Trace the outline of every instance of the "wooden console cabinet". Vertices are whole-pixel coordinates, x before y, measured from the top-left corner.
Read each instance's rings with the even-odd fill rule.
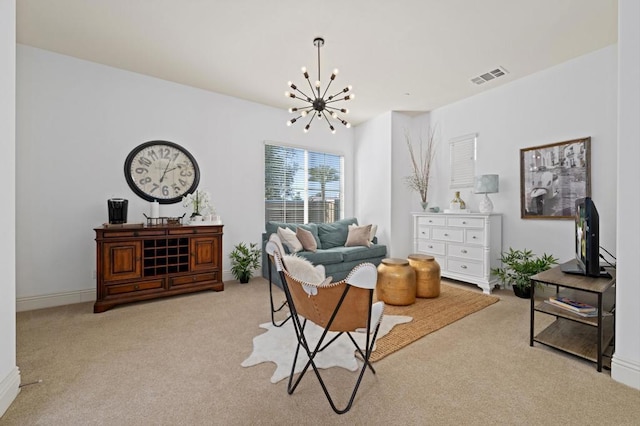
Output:
[[[141,225],[137,227],[127,226],[118,227],[113,225],[96,228],[97,292],[94,313],[104,312],[115,305],[210,289],[216,291],[224,290],[222,279],[222,247],[223,225],[192,226],[174,225],[145,227]]]

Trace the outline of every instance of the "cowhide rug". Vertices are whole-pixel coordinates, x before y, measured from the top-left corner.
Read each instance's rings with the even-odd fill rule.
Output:
[[[281,327],[276,327],[270,322],[258,325],[268,331],[253,338],[253,352],[241,365],[246,368],[265,362],[272,362],[276,364],[276,369],[271,378],[271,383],[276,383],[288,377],[290,373],[297,344],[293,323],[289,321]],[[355,348],[345,333],[323,351],[315,357],[316,365],[320,368],[341,367],[351,371],[357,371],[360,362],[355,355]],[[390,332],[395,325],[410,322],[412,317],[404,316],[384,315],[382,321],[377,338],[381,337]],[[312,349],[321,335],[323,329],[308,321],[304,332]],[[296,366],[295,374],[300,372],[308,360],[306,353],[301,347]],[[362,333],[351,333],[362,349],[366,342],[366,336]],[[330,340],[336,333],[329,332],[325,342]]]

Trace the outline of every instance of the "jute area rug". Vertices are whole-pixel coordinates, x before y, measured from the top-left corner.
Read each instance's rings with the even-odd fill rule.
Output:
[[[440,295],[436,298],[426,299],[418,298],[414,304],[407,306],[398,306],[386,305],[384,315],[398,315],[409,316],[413,318],[411,322],[397,325],[390,333],[377,340],[376,349],[370,357],[373,362],[377,361],[421,338],[460,319],[495,303],[500,299],[498,297],[459,288],[442,282]]]

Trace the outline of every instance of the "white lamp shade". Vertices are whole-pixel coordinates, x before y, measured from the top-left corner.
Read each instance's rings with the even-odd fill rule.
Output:
[[[495,174],[489,174],[485,175],[477,176],[475,180],[474,191],[476,193],[482,194],[495,193],[499,193],[499,175]]]

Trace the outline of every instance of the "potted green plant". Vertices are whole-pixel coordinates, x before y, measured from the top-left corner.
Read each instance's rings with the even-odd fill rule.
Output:
[[[536,257],[531,250],[515,250],[509,247],[509,251],[501,253],[501,260],[504,266],[500,268],[492,268],[491,273],[497,275],[503,284],[508,284],[512,285],[515,295],[522,298],[531,298],[531,284],[530,277],[538,273],[549,269],[553,264],[557,264],[557,259],[551,255],[544,254],[541,256]]]
[[[234,277],[240,281],[240,283],[247,283],[253,275],[253,271],[259,267],[260,263],[261,250],[257,246],[255,243],[246,244],[242,242],[235,246],[229,257],[230,257],[232,266],[231,271]]]

